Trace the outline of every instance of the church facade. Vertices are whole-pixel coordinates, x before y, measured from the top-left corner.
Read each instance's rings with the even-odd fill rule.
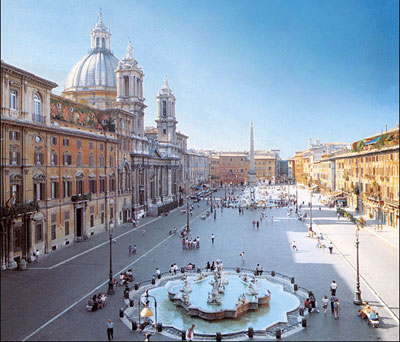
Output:
[[[2,156],[1,170],[2,184],[1,194],[2,216],[1,268],[14,268],[19,260],[31,257],[34,250],[47,253],[77,241],[82,241],[97,233],[108,229],[111,221],[116,225],[137,220],[146,215],[157,215],[183,204],[183,200],[189,193],[190,186],[187,144],[188,136],[178,132],[175,111],[176,98],[169,86],[167,76],[156,98],[157,104],[156,129],[144,128],[145,102],[143,91],[144,73],[134,57],[131,41],[128,45],[126,56],[120,61],[111,52],[111,33],[104,24],[101,12],[98,21],[91,32],[91,50],[70,70],[61,97],[50,93],[58,85],[1,61],[2,106],[1,110]]]

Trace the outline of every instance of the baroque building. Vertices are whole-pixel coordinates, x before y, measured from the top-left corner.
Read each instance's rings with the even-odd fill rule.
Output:
[[[111,34],[100,13],[98,21],[91,32],[91,48],[88,54],[73,67],[68,75],[62,97],[50,93],[58,85],[1,61],[1,115],[2,153],[1,174],[2,180],[1,203],[2,207],[1,232],[1,268],[14,268],[19,260],[30,258],[36,249],[45,254],[77,241],[83,241],[98,232],[107,230],[111,221],[116,225],[138,219],[146,215],[157,215],[183,204],[183,198],[189,194],[189,158],[187,152],[187,136],[176,131],[175,98],[166,79],[157,97],[158,107],[156,132],[148,132],[144,130],[145,101],[143,90],[144,73],[134,57],[132,43],[128,43],[126,55],[120,62],[112,53],[110,40]]]

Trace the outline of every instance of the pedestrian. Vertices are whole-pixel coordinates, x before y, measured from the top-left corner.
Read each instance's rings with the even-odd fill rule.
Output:
[[[156,267],[156,276],[159,280],[161,277],[161,272],[158,267],[157,269]]]
[[[182,238],[182,248],[185,249],[186,249],[186,247],[185,238]]]
[[[113,323],[110,318],[107,323],[107,331],[108,341],[114,340],[113,339]]]
[[[212,234],[211,236],[212,244],[214,244],[214,241],[215,237],[213,233]]]
[[[206,265],[206,272],[208,272],[210,270],[211,266],[209,260]]]
[[[329,301],[327,296],[325,294],[321,301],[323,310],[324,312],[324,314],[326,314],[328,305],[328,301]]]
[[[335,296],[336,294],[336,290],[338,286],[336,282],[335,281],[334,279],[330,285],[330,288],[332,296]]]
[[[36,253],[34,253],[35,258],[35,262],[38,263],[39,263],[39,255],[40,253],[38,249],[37,248]]]
[[[304,303],[305,310],[306,309],[308,309],[308,312],[311,313],[312,309],[311,302],[310,304],[310,299],[308,298],[307,297]]]
[[[317,308],[317,302],[314,294],[312,293],[314,292],[310,292],[309,296],[310,302],[312,309],[318,313],[320,311]]]
[[[340,315],[340,303],[338,298],[337,297],[334,303],[334,315],[335,319],[338,319]]]
[[[242,264],[246,263],[245,262],[245,253],[244,250],[241,254],[240,252],[240,256],[242,260]]]
[[[216,211],[214,211],[214,220],[216,220]]]
[[[201,238],[197,237],[196,242],[196,248],[200,248],[200,239]]]
[[[133,249],[131,245],[129,245],[128,249],[128,253],[130,257],[131,256],[133,251]]]
[[[188,337],[189,341],[192,341],[192,339],[194,335],[194,330],[195,326],[193,323],[192,325],[189,329],[187,335],[187,339]]]
[[[137,247],[138,246],[134,245],[133,250],[133,254],[136,255]]]
[[[296,242],[294,241],[290,244],[292,244],[292,247],[293,251],[298,251],[296,244]]]
[[[261,264],[257,264],[256,269],[256,274],[261,276],[263,272],[263,270],[262,266],[259,265]]]
[[[142,236],[146,235],[145,234],[145,229],[142,229]]]
[[[328,246],[330,254],[332,254],[333,249],[333,245],[331,240]]]
[[[189,241],[188,237],[186,237],[185,244],[185,248],[188,249],[189,249]]]
[[[256,227],[259,228],[259,221],[256,222]]]
[[[331,311],[333,315],[334,313],[334,304],[337,298],[335,297],[337,296],[331,296],[330,301],[331,307]]]
[[[255,228],[255,220],[252,221],[253,228]]]
[[[175,265],[171,264],[169,272],[172,274],[173,272],[174,274],[174,266]]]

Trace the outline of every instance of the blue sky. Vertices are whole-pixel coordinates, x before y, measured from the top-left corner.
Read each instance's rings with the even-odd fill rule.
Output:
[[[59,94],[62,90],[65,79],[72,66],[85,55],[90,47],[90,31],[97,20],[99,6],[103,8],[104,22],[112,31],[111,45],[116,57],[121,59],[125,55],[128,37],[132,39],[135,57],[145,72],[144,91],[147,105],[145,125],[154,125],[157,91],[161,88],[164,73],[168,74],[169,83],[177,98],[177,111],[178,129],[189,136],[189,147],[232,151],[249,149],[249,121],[255,122],[255,149],[280,148],[282,158],[292,157],[295,151],[307,148],[308,138],[318,138],[323,142],[345,141],[350,142],[381,131],[387,125],[391,129],[398,123],[399,99],[399,1],[301,0],[275,1],[271,0],[133,1],[92,1],[2,0],[1,5],[1,57],[6,62],[56,82],[59,86],[54,92]]]

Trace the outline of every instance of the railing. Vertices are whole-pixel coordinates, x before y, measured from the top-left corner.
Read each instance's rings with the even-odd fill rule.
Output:
[[[32,117],[32,119],[34,122],[45,123],[45,116],[37,114],[33,114]]]
[[[75,195],[71,197],[71,201],[74,202],[87,201],[91,201],[91,199],[92,195],[89,193],[87,194],[79,195]]]

